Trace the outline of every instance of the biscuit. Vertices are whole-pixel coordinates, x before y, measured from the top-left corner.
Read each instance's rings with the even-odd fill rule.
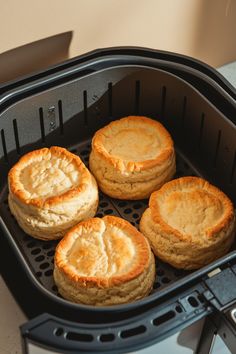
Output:
[[[118,217],[110,216],[106,216],[102,218],[94,218],[81,222],[69,231],[59,243],[56,249],[54,261],[54,279],[60,293],[64,298],[74,302],[89,305],[102,306],[119,304],[131,302],[144,297],[149,294],[152,288],[155,276],[155,261],[148,242],[144,236],[134,227],[126,221]]]
[[[10,209],[22,229],[28,234],[33,237],[44,240],[49,240],[61,238],[65,233],[69,229],[80,221],[94,216],[96,212],[98,203],[98,191],[96,181],[78,156],[74,155],[64,148],[52,146],[53,147],[36,150],[26,154],[13,166],[8,175],[9,196],[8,199]]]
[[[135,200],[148,198],[153,191],[159,189],[163,184],[171,179],[175,173],[176,168],[175,161],[175,153],[172,138],[165,128],[158,122],[149,118],[137,116],[129,116],[113,122],[96,132],[92,140],[92,149],[89,160],[89,167],[96,179],[99,187],[104,193],[114,198]]]
[[[227,196],[220,190],[203,179],[196,177],[183,177],[171,181],[165,184],[162,188],[151,195],[149,202],[149,208],[145,210],[140,222],[140,230],[148,239],[155,255],[164,261],[177,268],[188,269],[197,269],[210,263],[228,252],[234,240],[235,228],[235,218],[233,205]]]

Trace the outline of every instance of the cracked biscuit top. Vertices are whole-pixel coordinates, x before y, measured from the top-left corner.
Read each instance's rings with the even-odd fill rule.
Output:
[[[8,175],[9,188],[10,192],[22,202],[40,207],[51,204],[56,204],[72,198],[85,189],[87,184],[90,182],[90,173],[78,156],[74,155],[64,148],[53,146],[53,147],[36,150],[26,154],[13,166]]]
[[[111,164],[118,170],[126,170],[130,171],[151,168],[163,163],[173,155],[174,151],[173,142],[170,135],[161,123],[146,117],[136,116],[130,116],[112,122],[103,128],[97,131],[94,136],[92,142],[92,148],[94,152]]]
[[[120,218],[112,216],[106,216],[101,219],[97,218],[90,219],[82,222],[69,231],[60,242],[57,247],[55,255],[55,264],[59,269],[68,278],[72,281],[80,284],[80,286],[88,286],[109,287],[113,285],[126,282],[136,278],[149,267],[151,257],[151,253],[149,245],[145,237],[126,221]]]
[[[216,187],[212,185],[203,179],[196,177],[183,177],[171,181],[167,183],[160,189],[151,195],[149,205],[153,221],[160,226],[162,231],[177,236],[178,238],[201,243],[204,238],[210,238],[215,237],[226,230],[234,218],[234,211],[233,204],[225,194]]]

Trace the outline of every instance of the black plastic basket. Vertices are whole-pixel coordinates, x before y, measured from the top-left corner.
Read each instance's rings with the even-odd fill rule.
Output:
[[[216,307],[220,311],[236,300],[235,286],[236,254],[234,246],[229,254],[204,268],[191,272],[177,270],[157,259],[156,263],[157,275],[153,291],[148,297],[130,304],[98,308],[70,303],[59,296],[52,278],[54,253],[56,242],[45,242],[32,239],[21,230],[10,213],[7,201],[7,172],[22,154],[37,148],[54,145],[64,146],[81,157],[87,165],[90,148],[90,140],[95,131],[112,120],[132,114],[149,116],[164,124],[174,138],[177,154],[177,176],[198,174],[218,186],[236,203],[236,115],[235,90],[222,76],[208,66],[190,58],[170,53],[138,48],[114,48],[95,51],[56,66],[47,70],[0,87],[0,160],[1,168],[0,221],[2,229],[1,244],[8,250],[3,257],[7,271],[3,272],[13,289],[20,285],[16,295],[31,321],[22,327],[22,333],[25,338],[24,345],[31,341],[64,353],[91,352],[126,352],[147,346],[162,339],[213,312]],[[110,214],[122,216],[137,227],[142,213],[147,206],[147,201],[118,201],[101,194],[98,216]],[[220,282],[221,288],[216,287]]]

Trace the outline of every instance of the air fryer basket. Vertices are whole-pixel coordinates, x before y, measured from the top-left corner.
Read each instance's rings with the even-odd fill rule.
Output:
[[[192,322],[212,311],[204,294],[210,289],[207,274],[218,267],[222,273],[235,270],[236,253],[234,250],[223,258],[200,270],[191,273],[175,269],[157,259],[156,263],[157,275],[153,291],[148,297],[130,304],[101,308],[70,303],[59,296],[52,277],[53,267],[53,259],[56,242],[44,242],[32,239],[21,230],[10,213],[7,201],[8,190],[6,182],[8,170],[19,158],[22,154],[37,148],[54,145],[64,146],[81,157],[87,165],[91,138],[96,130],[117,118],[129,115],[144,115],[160,121],[170,132],[174,140],[177,153],[177,176],[188,175],[197,175],[202,176],[221,188],[234,202],[236,201],[235,174],[236,155],[235,151],[236,127],[226,116],[230,116],[229,111],[222,112],[217,107],[217,102],[210,101],[190,84],[172,73],[142,65],[131,64],[108,67],[91,73],[86,72],[81,76],[66,79],[58,85],[48,85],[42,82],[42,88],[35,93],[33,89],[21,93],[20,98],[7,107],[3,106],[0,118],[1,141],[0,145],[1,171],[0,219],[3,232],[9,242],[29,280],[46,301],[55,306],[57,313],[52,313],[77,322],[67,333],[75,333],[79,329],[81,336],[63,336],[55,334],[55,317],[52,328],[45,318],[39,320],[47,327],[47,335],[51,331],[52,338],[56,338],[58,346],[65,346],[71,350],[75,345],[82,345],[82,350],[110,350],[115,345],[121,351],[129,345],[140,347],[145,343],[143,336],[151,342],[155,336],[155,328],[159,325],[159,340],[171,332]],[[118,201],[101,194],[97,216],[111,214],[120,216],[128,220],[137,228],[142,213],[147,206],[147,200],[137,201]],[[108,331],[106,326],[100,324],[107,321],[113,328]],[[228,95],[221,88],[223,104]],[[80,322],[97,323],[100,325],[85,325],[81,326]],[[231,98],[231,112],[236,106]],[[65,328],[70,324],[65,322]],[[124,345],[122,338],[126,340]]]

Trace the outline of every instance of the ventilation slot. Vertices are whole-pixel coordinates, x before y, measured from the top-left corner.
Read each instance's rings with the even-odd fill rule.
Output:
[[[88,119],[87,104],[87,91],[84,91],[83,93],[83,97],[84,113],[84,123],[87,127],[88,125]]]
[[[2,149],[3,147],[4,159],[7,163],[8,161],[8,156],[6,147],[5,134],[3,128],[1,131]]]
[[[18,131],[17,122],[15,118],[13,121],[13,124],[14,133],[16,148],[17,154],[20,154],[20,149],[19,138]]]
[[[102,334],[99,338],[101,342],[109,342],[114,340],[115,339],[115,335],[111,333],[107,334]]]
[[[232,184],[234,179],[234,175],[236,163],[236,152],[235,150],[234,157],[232,167],[230,177],[230,184]]]
[[[221,138],[221,130],[218,131],[217,142],[215,151],[214,162],[214,168],[216,168],[217,161],[220,144]]]
[[[193,307],[195,308],[199,306],[199,304],[195,297],[191,296],[188,298],[188,300],[189,304]]]
[[[176,312],[178,313],[182,313],[183,311],[180,305],[177,305],[175,308]]]
[[[44,123],[43,110],[41,106],[39,109],[40,128],[41,132],[41,138],[43,144],[45,141],[45,132]]]
[[[54,331],[54,335],[58,337],[63,335],[64,334],[64,330],[61,328],[56,328]]]
[[[112,87],[112,83],[108,83],[108,113],[109,117],[112,117],[113,113],[113,99],[112,94],[113,96]]]
[[[166,322],[175,317],[175,315],[176,315],[174,311],[170,311],[166,313],[161,316],[158,317],[153,320],[153,325],[158,326]]]
[[[58,102],[59,121],[60,131],[61,136],[62,134],[63,136],[64,130],[63,117],[62,102],[60,99]]]
[[[204,303],[204,299],[203,295],[199,294],[198,297],[198,301],[199,299],[200,303]]]
[[[72,332],[68,332],[66,336],[66,339],[74,341],[83,342],[92,342],[93,340],[93,336],[89,334],[81,333]]]
[[[187,99],[185,95],[183,100],[182,115],[182,126],[186,125],[185,124],[186,111]]]
[[[203,112],[201,116],[200,129],[199,133],[198,146],[198,147],[200,151],[202,141],[203,133],[204,125],[205,115]]]
[[[127,338],[142,334],[143,333],[146,331],[146,327],[142,325],[128,330],[122,331],[120,335],[123,338]]]
[[[140,98],[140,81],[138,81],[140,80],[136,81],[135,86],[135,114],[138,115],[139,115]]]
[[[163,86],[162,88],[162,92],[161,107],[161,118],[163,118],[165,113],[166,96],[166,86]]]

